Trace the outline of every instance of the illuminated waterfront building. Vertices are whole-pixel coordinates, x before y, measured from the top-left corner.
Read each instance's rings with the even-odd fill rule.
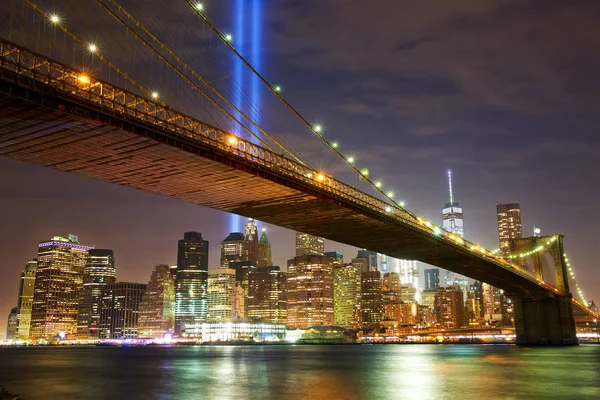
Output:
[[[272,266],[273,262],[272,261],[272,251],[271,246],[264,229],[259,240],[258,244],[257,267],[265,267]]]
[[[334,304],[334,325],[343,327],[349,329],[359,329],[361,326],[361,283],[362,265],[350,263],[346,265],[334,265],[333,272]]]
[[[284,324],[277,324],[260,322],[232,321],[224,322],[207,322],[199,324],[195,329],[194,336],[201,336],[203,342],[230,342],[247,341],[264,342],[283,341],[286,337],[286,328]]]
[[[228,235],[221,243],[221,253],[220,264],[221,268],[230,268],[230,262],[240,262],[243,260],[244,248],[244,237],[243,233],[237,232],[233,232]]]
[[[10,312],[8,318],[6,336],[6,340],[10,340],[17,339],[18,337],[18,309],[17,307],[13,307]]]
[[[243,256],[242,260],[252,262],[256,265],[258,258],[258,249],[259,245],[258,230],[254,219],[250,218],[249,217],[245,230],[243,248]]]
[[[437,291],[435,298],[435,312],[437,321],[440,326],[445,329],[456,329],[465,326],[465,317],[463,293],[458,286],[455,286],[450,288],[442,288]]]
[[[361,277],[361,319],[362,327],[365,328],[372,324],[378,324],[383,319],[384,311],[384,301],[382,287],[381,273],[378,271],[371,271],[367,272],[362,272]]]
[[[18,316],[18,321],[17,336],[21,339],[28,339],[30,330],[32,306],[34,292],[36,269],[37,271],[37,260],[28,261],[21,275],[17,308]]]
[[[429,269],[425,269],[424,271],[425,285],[425,290],[437,290],[439,287],[439,274],[440,270],[437,268],[433,268]]]
[[[207,294],[208,272],[208,260],[209,242],[203,239],[201,233],[195,232],[185,232],[183,240],[179,240],[178,245],[178,254],[177,271],[175,283],[176,306],[175,317],[175,333],[180,336],[185,334],[186,325],[195,325],[205,320],[207,316]]]
[[[286,324],[287,320],[287,302],[286,279],[286,273],[282,272],[278,266],[269,266],[265,267],[259,267],[255,270],[249,273],[247,316],[249,319],[258,320],[268,323],[281,324]]]
[[[156,265],[153,271],[150,279],[142,296],[141,302],[139,306],[138,331],[139,337],[145,337],[156,338],[163,337],[167,334],[173,334],[174,330],[175,312],[175,284],[169,265]]]
[[[466,318],[466,322],[470,325],[478,325],[483,322],[484,314],[484,303],[482,285],[479,281],[475,281],[470,287],[467,297],[465,306]]]
[[[400,275],[395,272],[388,272],[383,275],[382,289],[384,292],[388,292],[399,298],[401,297],[401,284]]]
[[[228,320],[233,319],[235,293],[236,289],[236,270],[229,268],[221,268],[208,271],[208,313],[207,318],[209,321]]]
[[[324,253],[324,240],[323,238],[308,234],[299,232],[296,232],[296,256],[318,255],[322,256]]]
[[[146,285],[139,283],[119,282],[106,285],[103,289],[101,297],[101,304],[99,337],[103,339],[130,339],[138,337],[139,308]]]
[[[386,324],[399,327],[404,326],[413,326],[418,324],[419,318],[419,305],[415,303],[405,303],[399,300],[385,302],[385,306],[383,320],[388,322],[392,322],[392,324]]]
[[[53,237],[48,241],[39,243],[37,261],[37,267],[32,305],[30,336],[32,340],[51,338],[56,336],[61,332],[68,336],[76,334],[77,328],[78,308],[82,284],[83,272],[89,257],[89,252],[93,247],[80,245],[77,236],[70,235],[66,238],[58,236]]]
[[[517,239],[522,237],[522,226],[520,205],[517,203],[507,203],[505,204],[497,204],[497,219],[498,225],[499,243],[501,252],[505,253],[509,252],[510,248],[511,239]]]
[[[102,249],[93,249],[89,251],[89,257],[83,272],[83,284],[80,297],[79,305],[77,335],[80,338],[97,338],[99,333],[98,330],[99,326],[102,290],[105,286],[116,282],[116,275],[114,254],[112,250]]]
[[[321,255],[305,255],[295,257],[288,261],[287,292],[287,324],[290,329],[306,329],[311,326],[322,325],[332,325],[334,320],[332,259]]]

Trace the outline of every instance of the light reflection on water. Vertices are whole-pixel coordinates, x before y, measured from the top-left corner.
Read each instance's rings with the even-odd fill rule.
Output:
[[[600,346],[583,346],[567,348],[524,348],[512,346],[454,345],[364,345],[360,346],[229,346],[162,348],[0,348],[0,384],[30,400],[81,399],[99,400],[118,399],[379,399],[600,399]]]

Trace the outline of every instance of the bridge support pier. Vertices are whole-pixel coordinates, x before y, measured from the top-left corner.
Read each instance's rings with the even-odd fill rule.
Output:
[[[551,298],[530,298],[518,296],[513,297],[516,337],[516,345],[578,345],[571,300],[571,295],[566,296],[559,296]]]

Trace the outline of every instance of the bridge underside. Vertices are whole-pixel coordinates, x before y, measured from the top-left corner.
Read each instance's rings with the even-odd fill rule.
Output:
[[[472,254],[462,247],[442,242],[428,234],[318,189],[296,181],[272,168],[262,167],[217,148],[212,148],[175,135],[156,126],[127,118],[63,94],[24,87],[5,79],[0,79],[0,155],[133,188],[248,217],[291,229],[321,236],[335,241],[379,252],[397,258],[419,260],[489,283],[512,294],[554,297],[553,293],[543,289],[533,281]]]

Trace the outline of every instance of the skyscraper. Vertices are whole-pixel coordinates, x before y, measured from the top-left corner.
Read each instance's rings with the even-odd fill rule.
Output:
[[[178,253],[177,272],[175,284],[176,297],[175,332],[179,336],[185,334],[186,326],[195,326],[205,320],[207,315],[207,293],[208,271],[208,261],[209,241],[203,240],[201,232],[185,232],[183,240],[179,240],[178,245]]]
[[[94,338],[98,337],[98,332],[100,316],[102,291],[105,286],[116,282],[116,275],[114,255],[113,250],[103,249],[93,249],[89,251],[89,257],[83,272],[83,284],[80,297],[79,305],[77,334],[81,338]]]
[[[265,267],[272,266],[273,263],[272,258],[272,251],[270,243],[268,239],[264,227],[260,238],[258,244],[257,267]]]
[[[322,255],[305,255],[295,257],[288,261],[287,292],[287,325],[291,328],[307,329],[312,326],[333,324],[334,318],[332,259]]]
[[[463,293],[456,285],[455,287],[439,289],[435,296],[435,312],[437,320],[441,327],[448,329],[456,329],[465,326],[465,317]]]
[[[231,266],[229,264],[233,262],[241,262],[244,257],[244,234],[239,232],[231,232],[221,243],[221,253],[220,266],[223,268],[228,268]]]
[[[324,255],[324,240],[323,238],[308,234],[299,232],[296,232],[296,256],[315,255]]]
[[[343,254],[340,253],[335,251],[331,251],[329,252],[325,252],[324,255],[332,259],[333,267],[339,266],[343,265]]]
[[[454,201],[452,185],[452,175],[451,170],[448,170],[449,198],[450,202],[445,204],[442,210],[443,220],[442,225],[445,230],[461,237],[462,239],[464,236],[464,230],[463,211],[457,202]],[[457,274],[451,271],[446,271],[445,276],[445,286],[451,286],[455,284],[459,285],[465,293],[468,291],[468,278],[459,274]]]
[[[417,261],[413,260],[394,260],[397,266],[396,269],[400,277],[400,282],[403,284],[410,284],[415,290],[419,288],[419,280],[418,265]]]
[[[259,320],[269,323],[285,324],[287,321],[287,302],[286,279],[286,273],[282,272],[278,266],[270,266],[266,267],[260,267],[249,273],[248,306],[248,318]]]
[[[454,200],[452,188],[452,175],[451,170],[448,170],[449,196],[449,203],[446,203],[442,210],[443,218],[442,227],[447,231],[455,234],[461,236],[459,237],[464,237],[463,212],[462,208]]]
[[[379,271],[370,271],[361,273],[361,301],[362,327],[367,328],[372,324],[378,324],[383,318],[385,308],[383,296],[381,274]]]
[[[17,336],[21,339],[28,339],[30,330],[32,306],[35,283],[35,278],[37,267],[37,260],[35,260],[28,261],[21,275],[21,276],[17,309],[18,313],[18,323]]]
[[[150,279],[142,296],[141,302],[139,306],[138,335],[141,337],[148,337],[152,338],[163,337],[174,332],[175,310],[175,285],[169,266],[161,264],[156,266],[153,271]]]
[[[425,285],[425,290],[433,290],[433,289],[437,290],[439,287],[439,271],[441,271],[437,268],[433,268],[429,269],[425,269],[424,271]]]
[[[359,329],[361,325],[361,305],[360,301],[361,297],[361,282],[362,266],[358,264],[338,265],[334,266],[333,271],[334,305],[334,324],[349,329]]]
[[[102,293],[100,318],[99,337],[105,339],[129,339],[138,337],[139,306],[141,302],[143,294],[146,289],[146,285],[139,283],[119,282],[104,286]]]
[[[208,309],[207,320],[213,321],[226,320],[232,319],[234,311],[234,306],[236,282],[236,270],[229,268],[220,268],[208,271]]]
[[[258,247],[259,243],[258,230],[254,219],[249,218],[245,229],[243,249],[243,261],[248,261],[252,262],[257,263],[258,257]]]
[[[6,339],[9,340],[17,339],[18,331],[18,308],[16,307],[12,307],[8,317],[6,336]]]
[[[378,267],[378,253],[369,250],[363,249],[362,250],[358,250],[356,258],[363,258],[367,260],[368,261],[368,265],[369,271],[374,271],[379,270]]]
[[[83,272],[88,260],[89,252],[93,247],[80,245],[77,236],[70,235],[66,238],[58,236],[53,237],[49,241],[39,243],[37,261],[38,259],[32,306],[30,338],[34,340],[38,339],[51,338],[63,332],[67,335],[74,335],[77,331],[78,308],[82,283]]]
[[[500,250],[505,253],[510,251],[510,239],[517,239],[522,237],[522,226],[520,205],[517,203],[507,203],[505,204],[497,204],[497,213],[498,229]]]

